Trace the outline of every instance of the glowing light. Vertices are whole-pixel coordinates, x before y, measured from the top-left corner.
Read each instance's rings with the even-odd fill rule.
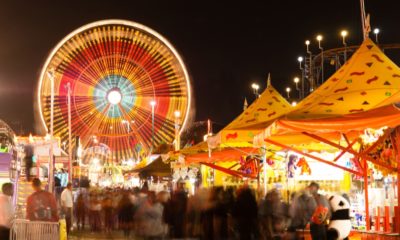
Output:
[[[387,128],[388,127],[383,127],[379,129],[376,129],[368,128],[364,130],[364,134],[361,135],[361,138],[364,144],[368,144],[367,145],[375,143],[384,133]]]
[[[295,101],[294,100],[291,104],[293,107],[297,105],[297,102]]]
[[[153,108],[156,104],[156,101],[152,100],[151,102],[150,100],[150,104]]]
[[[254,82],[251,86],[254,90],[258,90],[259,89],[259,85],[255,83]]]
[[[121,102],[122,98],[121,92],[117,89],[115,89],[111,90],[107,95],[107,98],[108,102],[114,105],[119,104]]]
[[[348,34],[349,33],[345,30],[343,30],[342,32],[341,30],[341,35],[342,37],[346,37]]]
[[[92,162],[94,165],[98,165],[100,162],[101,161],[97,158],[93,158],[92,161]]]
[[[303,57],[299,56],[298,58],[298,62],[302,62],[303,61]]]
[[[297,76],[296,78],[295,76],[294,81],[296,84],[299,83],[300,80]]]
[[[379,28],[375,28],[373,32],[375,33],[373,34],[379,34],[380,30]]]
[[[29,143],[33,143],[34,141],[34,139],[31,133],[29,136]],[[50,134],[45,134],[48,135]]]
[[[46,141],[50,141],[51,137],[50,134],[46,134],[45,139]]]
[[[291,88],[289,87],[288,88],[287,86],[286,91],[288,94],[291,90]]]
[[[306,40],[305,43],[307,46],[310,45],[310,41],[308,40]]]
[[[181,116],[181,112],[179,111],[175,111],[174,114],[176,118],[179,118]]]
[[[316,37],[317,41],[320,41],[318,42],[322,41],[323,38],[322,35],[319,35]]]

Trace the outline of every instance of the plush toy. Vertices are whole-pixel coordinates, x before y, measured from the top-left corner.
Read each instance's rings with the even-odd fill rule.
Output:
[[[296,165],[296,166],[301,168],[300,176],[301,175],[311,175],[311,169],[309,165],[304,157],[303,157],[299,159],[297,164]]]
[[[329,198],[330,207],[331,205],[332,214],[328,228],[327,235],[327,240],[337,240],[348,239],[350,232],[352,227],[350,219],[350,203],[346,198],[341,195],[334,195]]]
[[[294,178],[295,172],[297,168],[296,164],[297,162],[298,157],[295,155],[291,155],[289,156],[288,167],[288,172],[287,177],[290,178]]]

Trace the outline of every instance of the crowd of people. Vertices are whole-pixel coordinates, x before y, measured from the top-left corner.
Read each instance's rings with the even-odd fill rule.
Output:
[[[279,190],[275,189],[270,190],[265,196],[257,200],[255,191],[248,186],[243,186],[236,189],[219,187],[209,188],[198,188],[193,196],[186,192],[184,182],[178,182],[175,190],[170,192],[166,190],[158,192],[150,191],[146,183],[140,188],[128,189],[110,188],[93,190],[79,189],[73,198],[72,185],[68,184],[60,196],[56,197],[52,194],[42,189],[40,179],[33,179],[32,184],[35,191],[27,200],[26,216],[29,220],[52,221],[58,221],[60,213],[65,217],[67,224],[67,231],[71,230],[73,218],[77,231],[88,230],[94,232],[103,232],[110,234],[117,230],[123,231],[125,238],[154,239],[186,239],[299,239],[299,230],[306,228],[309,223],[312,239],[329,239],[327,232],[327,222],[331,215],[329,200],[318,192],[319,187],[317,183],[312,183],[302,191],[292,194],[289,203],[283,200]],[[11,215],[4,208],[0,208],[0,234],[7,234],[6,230],[10,227],[10,220],[3,217]],[[10,197],[10,184],[3,186],[3,193],[0,197],[0,201],[4,201],[4,196]]]

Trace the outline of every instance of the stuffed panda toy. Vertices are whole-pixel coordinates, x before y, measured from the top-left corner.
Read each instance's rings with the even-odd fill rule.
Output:
[[[327,233],[327,240],[337,240],[348,239],[350,232],[352,227],[350,219],[350,204],[348,200],[344,196],[340,195],[334,195],[329,198],[329,202],[331,207],[332,214],[330,220]]]

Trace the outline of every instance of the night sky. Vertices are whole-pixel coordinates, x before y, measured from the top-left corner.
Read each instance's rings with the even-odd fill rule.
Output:
[[[49,52],[64,36],[83,25],[98,20],[114,18],[134,21],[148,26],[167,38],[182,55],[191,74],[193,90],[195,96],[196,120],[200,121],[210,118],[218,129],[233,120],[242,110],[243,101],[246,96],[249,101],[255,100],[250,87],[252,82],[258,82],[264,89],[268,72],[271,73],[273,85],[282,93],[291,82],[294,76],[299,74],[297,57],[305,53],[304,40],[311,39],[313,52],[317,51],[315,36],[320,32],[324,37],[323,44],[324,48],[341,47],[340,30],[345,29],[349,31],[347,41],[349,45],[360,44],[362,39],[359,0],[324,1],[318,0],[296,1],[240,1],[236,4],[231,1],[130,1],[10,1],[0,2],[0,118],[10,124],[18,134],[35,133],[34,96],[36,89],[40,70]],[[400,1],[366,0],[366,11],[371,14],[371,26],[381,28],[379,39],[381,43],[393,43],[400,42]]]

